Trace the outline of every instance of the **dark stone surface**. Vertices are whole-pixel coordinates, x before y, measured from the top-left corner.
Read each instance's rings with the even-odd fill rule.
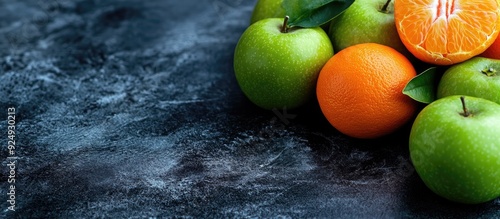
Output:
[[[390,218],[500,218],[500,200],[473,206],[455,204],[438,197],[426,188],[413,169],[408,156],[408,126],[389,136],[375,140],[357,140],[341,135],[327,123],[314,102],[288,113],[288,118],[282,118],[283,109],[272,112],[256,108],[241,93],[233,75],[232,60],[233,51],[239,37],[247,26],[254,1],[207,0],[203,1],[139,1],[1,0],[0,5],[0,124],[2,148],[2,165],[0,189],[2,202],[0,217],[51,218],[193,217],[198,218],[245,217]],[[7,212],[8,196],[7,111],[8,107],[16,107],[16,212]]]

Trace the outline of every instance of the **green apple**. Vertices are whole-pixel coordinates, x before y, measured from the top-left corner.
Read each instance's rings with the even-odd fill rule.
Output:
[[[355,0],[354,3],[341,14],[331,21],[329,33],[335,51],[339,51],[345,48],[356,44],[367,43],[377,43],[392,47],[409,58],[411,57],[410,54],[400,39],[395,24],[393,10],[394,0]]]
[[[251,18],[251,24],[252,24],[260,20],[267,18],[281,18],[285,17],[285,11],[281,6],[283,0],[259,0],[256,4],[253,10]]]
[[[467,96],[459,96],[455,95],[439,99],[426,106],[417,116],[412,126],[409,142],[410,157],[417,172],[426,185],[437,194],[447,199],[460,203],[475,204],[486,202],[494,199],[500,196],[500,105],[494,102],[485,99]]]
[[[333,48],[327,34],[320,28],[296,28],[288,29],[285,24],[287,19],[269,18],[257,22],[249,26],[241,36],[235,49],[234,60],[234,69],[236,78],[243,93],[255,104],[265,109],[284,108],[295,108],[307,102],[314,94],[317,78],[322,67],[333,55]]]
[[[479,97],[493,101],[500,104],[500,60],[478,57],[476,57],[455,65],[446,70],[439,83],[437,90],[437,97],[440,98],[452,95],[465,95]]]
[[[254,7],[252,14],[251,21],[250,23],[252,24],[260,20],[267,18],[282,18],[286,16],[286,12],[282,6],[283,0],[259,0]],[[328,22],[320,26],[323,30],[328,31],[330,22]]]

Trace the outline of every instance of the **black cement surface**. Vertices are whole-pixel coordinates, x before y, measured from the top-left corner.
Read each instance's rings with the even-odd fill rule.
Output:
[[[162,0],[135,1],[1,0],[0,5],[0,131],[2,161],[0,189],[1,209],[0,217],[37,218],[144,218],[148,217],[239,218],[311,218],[500,218],[500,200],[474,206],[455,204],[438,197],[425,187],[411,165],[408,154],[408,126],[389,136],[375,140],[356,140],[340,134],[327,123],[314,101],[297,110],[271,112],[259,109],[249,102],[240,91],[235,79],[232,64],[233,51],[239,37],[247,27],[254,1],[203,0],[168,1]],[[15,107],[16,137],[15,158],[7,158],[7,116],[9,107]],[[8,211],[9,185],[15,185],[15,212]],[[15,183],[9,183],[9,161],[16,160]]]

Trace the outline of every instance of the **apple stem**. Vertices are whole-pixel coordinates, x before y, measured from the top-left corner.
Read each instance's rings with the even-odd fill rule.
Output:
[[[389,12],[387,11],[388,9],[388,7],[392,0],[387,0],[387,1],[383,6],[381,10],[381,12],[385,13]]]
[[[496,71],[497,73],[496,69],[495,69],[491,67],[490,68],[484,69],[483,68],[482,73],[486,74],[488,77],[496,76]]]
[[[467,117],[470,115],[470,114],[467,109],[466,106],[465,101],[465,97],[463,96],[460,97],[462,103],[463,111],[465,112],[461,113],[462,116]]]
[[[288,26],[287,28],[288,24],[289,17],[287,14],[284,19],[284,22],[282,27],[281,30],[282,33],[287,33],[288,31]]]

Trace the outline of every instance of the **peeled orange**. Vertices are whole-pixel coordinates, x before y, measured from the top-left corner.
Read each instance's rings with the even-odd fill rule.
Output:
[[[412,54],[421,60],[430,63],[440,65],[449,65],[464,61],[482,53],[493,43],[500,31],[500,16],[499,1],[495,0],[396,0],[394,6],[394,11],[396,27],[403,43]]]

